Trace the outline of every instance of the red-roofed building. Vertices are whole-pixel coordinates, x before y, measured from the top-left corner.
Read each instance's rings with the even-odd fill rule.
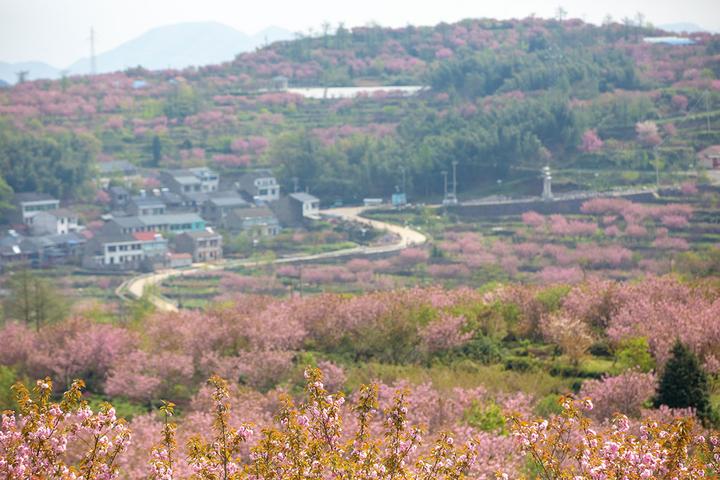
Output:
[[[141,242],[142,250],[145,258],[154,264],[157,263],[164,263],[168,252],[168,241],[159,233],[150,231],[152,232],[136,232],[132,234],[135,240]]]
[[[157,237],[162,238],[162,235],[155,232],[136,232],[132,234],[135,239],[141,241],[152,241],[156,240]]]

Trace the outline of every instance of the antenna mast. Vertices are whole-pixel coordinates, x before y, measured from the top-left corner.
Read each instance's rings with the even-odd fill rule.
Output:
[[[91,75],[95,75],[97,73],[96,70],[97,65],[96,64],[95,41],[95,32],[93,27],[91,27],[90,36],[90,71]]]

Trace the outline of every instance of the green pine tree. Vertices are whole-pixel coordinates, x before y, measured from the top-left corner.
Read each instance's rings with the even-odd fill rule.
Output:
[[[698,416],[704,421],[710,421],[712,417],[712,410],[710,402],[708,378],[697,357],[688,347],[677,341],[672,350],[672,355],[666,364],[660,380],[655,400],[655,406],[665,405],[672,408],[684,408],[691,407],[695,409]]]
[[[59,321],[66,317],[69,307],[68,303],[47,278],[42,277],[25,268],[21,268],[12,274],[7,284],[10,294],[4,305],[5,313],[7,317],[24,322],[29,325],[33,325],[38,332],[42,326]]]

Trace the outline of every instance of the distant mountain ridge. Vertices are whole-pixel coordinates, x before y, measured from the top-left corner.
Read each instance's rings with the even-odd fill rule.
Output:
[[[246,34],[226,25],[216,22],[195,22],[169,25],[155,28],[96,57],[97,71],[101,73],[111,72],[138,66],[153,70],[169,68],[181,69],[187,67],[221,63],[232,60],[239,53],[250,51],[267,43],[293,38],[290,31],[277,27],[269,27],[253,35]],[[10,83],[16,83],[18,71],[29,71],[28,79],[50,78],[55,79],[60,77],[63,70],[40,62],[4,63],[0,61],[0,79]],[[90,58],[83,58],[64,69],[69,75],[90,73]]]
[[[42,62],[22,62],[14,63],[0,62],[0,79],[10,84],[14,84],[17,80],[17,76],[19,72],[24,71],[28,72],[27,77],[28,80],[33,80],[46,78],[49,79],[55,79],[59,78],[61,74],[61,70],[55,67]]]

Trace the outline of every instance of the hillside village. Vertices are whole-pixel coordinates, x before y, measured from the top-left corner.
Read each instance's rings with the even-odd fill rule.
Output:
[[[79,221],[80,215],[50,195],[35,192],[19,193],[14,196],[14,210],[0,240],[0,264],[4,266],[25,261],[36,268],[70,263],[92,271],[151,271],[158,268],[181,267],[200,262],[214,262],[223,258],[223,232],[247,235],[254,239],[276,236],[284,228],[299,228],[319,219],[319,198],[304,192],[281,194],[278,182],[269,170],[258,170],[246,173],[234,182],[226,181],[215,171],[207,167],[160,171],[156,173],[157,187],[150,189],[133,189],[127,182],[139,172],[131,165],[119,164],[103,172],[104,193],[109,200],[106,213],[93,225],[84,225]]]

